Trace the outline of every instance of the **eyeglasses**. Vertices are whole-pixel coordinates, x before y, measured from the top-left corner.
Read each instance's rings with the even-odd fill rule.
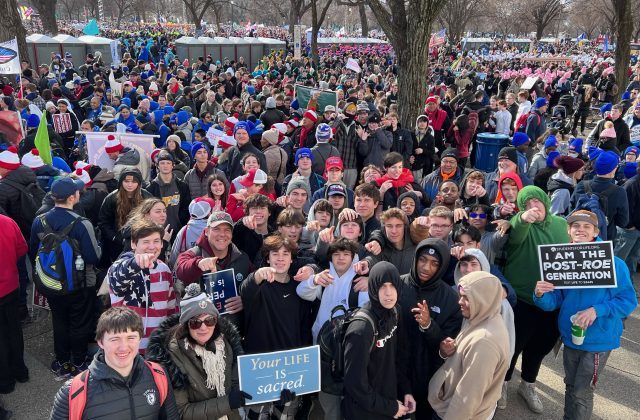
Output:
[[[431,224],[430,227],[437,230],[441,230],[444,229],[449,228],[453,225],[450,224],[444,225]]]
[[[217,317],[213,316],[209,316],[203,320],[198,318],[193,318],[188,321],[189,328],[194,330],[198,329],[202,326],[203,322],[206,327],[212,327],[216,325],[217,323]]]
[[[478,218],[482,219],[486,219],[488,214],[480,213],[471,212],[469,215],[470,218],[474,219]]]

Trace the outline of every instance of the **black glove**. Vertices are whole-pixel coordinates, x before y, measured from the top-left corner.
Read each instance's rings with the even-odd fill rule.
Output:
[[[231,409],[236,409],[241,407],[245,405],[246,403],[245,399],[252,400],[252,396],[244,391],[238,390],[234,390],[229,393],[228,397],[229,401],[229,405]]]
[[[280,397],[280,401],[279,399],[278,404],[283,405],[285,405],[292,402],[296,397],[296,396],[295,392],[292,392],[288,389],[283,389],[281,392]]]

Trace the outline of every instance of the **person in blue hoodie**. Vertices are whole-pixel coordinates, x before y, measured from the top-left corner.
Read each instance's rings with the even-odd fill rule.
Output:
[[[617,286],[613,288],[580,288],[556,290],[553,284],[543,280],[536,283],[533,299],[536,306],[546,311],[554,311],[559,309],[558,324],[564,346],[563,361],[566,385],[564,415],[565,420],[590,419],[592,414],[594,391],[600,376],[612,351],[620,346],[620,338],[623,332],[623,319],[629,316],[638,304],[628,268],[622,259],[614,257]],[[571,241],[575,243],[598,241],[598,219],[594,213],[584,210],[578,210],[571,214],[567,219]],[[572,323],[586,330],[584,341],[581,345],[574,344],[571,333],[572,324],[570,317],[576,315]]]
[[[156,134],[161,137],[154,139],[155,146],[158,148],[162,148],[165,146],[167,138],[171,133],[171,129],[163,123],[164,113],[163,109],[157,109],[151,113],[151,120],[155,125],[157,129]]]

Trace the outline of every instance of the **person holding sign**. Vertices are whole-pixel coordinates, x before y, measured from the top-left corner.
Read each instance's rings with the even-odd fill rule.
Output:
[[[558,326],[564,346],[563,359],[565,374],[565,397],[564,420],[590,419],[592,414],[594,392],[598,378],[605,366],[611,351],[619,347],[623,328],[622,320],[630,315],[638,304],[628,268],[622,259],[614,257],[617,286],[612,288],[577,288],[556,290],[553,284],[544,280],[538,281],[534,290],[534,303],[540,308],[546,311],[554,311],[559,309]],[[585,210],[579,210],[568,216],[569,232],[572,244],[596,241],[599,233],[597,216],[593,213]]]
[[[242,284],[240,291],[245,309],[245,349],[248,354],[269,352],[299,348],[310,343],[311,320],[310,313],[311,305],[296,294],[297,283],[288,275],[297,251],[296,243],[279,233],[268,237],[264,240],[262,249],[263,259],[268,265],[260,268],[249,276]],[[295,398],[291,402],[291,392],[284,388],[279,402],[273,404],[274,411],[281,411],[283,416],[295,416],[297,405]],[[248,417],[258,413],[262,413],[270,409],[269,404],[265,406],[256,406]]]
[[[514,309],[516,336],[515,352],[503,385],[502,396],[498,402],[498,409],[506,409],[507,399],[507,388],[519,356],[523,353],[521,380],[518,392],[525,400],[530,410],[540,414],[543,410],[543,405],[535,390],[535,384],[543,358],[552,350],[558,338],[557,317],[556,312],[545,312],[534,305],[532,297],[533,289],[538,278],[539,264],[537,249],[539,245],[562,243],[568,242],[567,225],[564,219],[550,213],[550,198],[537,186],[525,186],[517,195],[517,207],[521,210],[509,220],[512,226],[506,248],[507,261],[504,268],[504,274],[516,292],[518,301]]]
[[[171,379],[177,406],[182,418],[192,420],[224,417],[239,418],[236,410],[253,397],[238,389],[237,356],[244,353],[239,332],[231,322],[220,316],[214,304],[200,288],[198,284],[191,284],[185,289],[185,294],[180,303],[180,315],[175,315],[169,318],[158,327],[151,336],[146,354],[146,359],[162,364],[169,374]]]

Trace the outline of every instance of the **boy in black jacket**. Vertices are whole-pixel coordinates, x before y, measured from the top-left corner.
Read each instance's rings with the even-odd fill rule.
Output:
[[[400,275],[396,267],[388,262],[384,261],[375,265],[370,271],[368,286],[369,302],[363,305],[364,310],[374,319],[375,327],[370,321],[358,318],[350,323],[345,334],[344,343],[344,398],[342,406],[343,415],[346,420],[366,419],[371,420],[400,418],[415,411],[416,402],[412,395],[409,381],[406,375],[407,369],[404,350],[408,348],[403,339],[403,322],[399,313],[400,309],[397,305],[401,287]]]

